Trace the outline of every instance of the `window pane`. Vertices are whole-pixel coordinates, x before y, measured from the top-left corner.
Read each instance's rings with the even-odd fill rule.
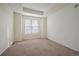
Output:
[[[32,29],[32,33],[37,33],[38,31],[38,29]]]
[[[31,34],[31,29],[25,29],[25,34]]]
[[[25,34],[28,34],[35,33],[39,32],[39,25],[38,20],[25,20]]]
[[[31,26],[25,26],[25,34],[31,34]]]
[[[31,34],[31,20],[25,20],[25,34]]]
[[[32,20],[32,26],[38,26],[38,20]]]
[[[31,20],[25,20],[25,26],[31,26]]]
[[[32,29],[38,29],[38,26],[32,26]]]
[[[31,26],[25,26],[25,29],[30,29],[31,31]]]

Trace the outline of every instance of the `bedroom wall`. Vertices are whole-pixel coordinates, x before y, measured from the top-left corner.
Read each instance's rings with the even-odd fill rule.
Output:
[[[58,11],[54,13],[51,12],[53,11],[49,11],[51,14],[48,15],[47,21],[48,23],[46,24],[48,24],[47,26],[48,30],[47,28],[48,32],[48,37],[49,39],[54,41],[65,46],[77,51],[79,51],[79,6],[78,8],[74,8],[74,4],[72,4],[70,5],[65,7]]]
[[[21,41],[22,39],[22,27],[21,29],[22,25],[22,21],[21,23],[22,19],[22,17],[20,13],[14,12],[14,23],[13,21],[14,25],[14,41]]]
[[[41,20],[41,38],[47,38],[47,17],[42,17]]]
[[[0,54],[4,52],[13,42],[13,12],[12,11],[9,7],[4,4],[0,4]]]

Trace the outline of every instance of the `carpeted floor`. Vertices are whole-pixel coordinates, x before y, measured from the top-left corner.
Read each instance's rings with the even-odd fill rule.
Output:
[[[32,40],[28,40],[20,42],[18,42],[14,44],[5,51],[2,55],[3,56],[75,56],[79,55],[79,53],[70,49],[65,47],[50,40],[46,39],[34,39]]]

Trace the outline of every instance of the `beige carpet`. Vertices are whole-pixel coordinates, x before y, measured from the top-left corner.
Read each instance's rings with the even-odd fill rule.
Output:
[[[33,40],[28,40],[20,42],[18,42],[13,45],[6,50],[2,55],[3,56],[72,56],[75,55],[73,56],[79,55],[79,53],[70,49],[56,43],[50,40],[46,39],[31,39]]]

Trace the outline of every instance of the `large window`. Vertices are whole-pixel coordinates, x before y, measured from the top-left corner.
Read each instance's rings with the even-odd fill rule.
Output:
[[[32,20],[28,19],[30,20],[25,20],[25,34],[38,33],[39,31],[39,24],[38,20]]]

